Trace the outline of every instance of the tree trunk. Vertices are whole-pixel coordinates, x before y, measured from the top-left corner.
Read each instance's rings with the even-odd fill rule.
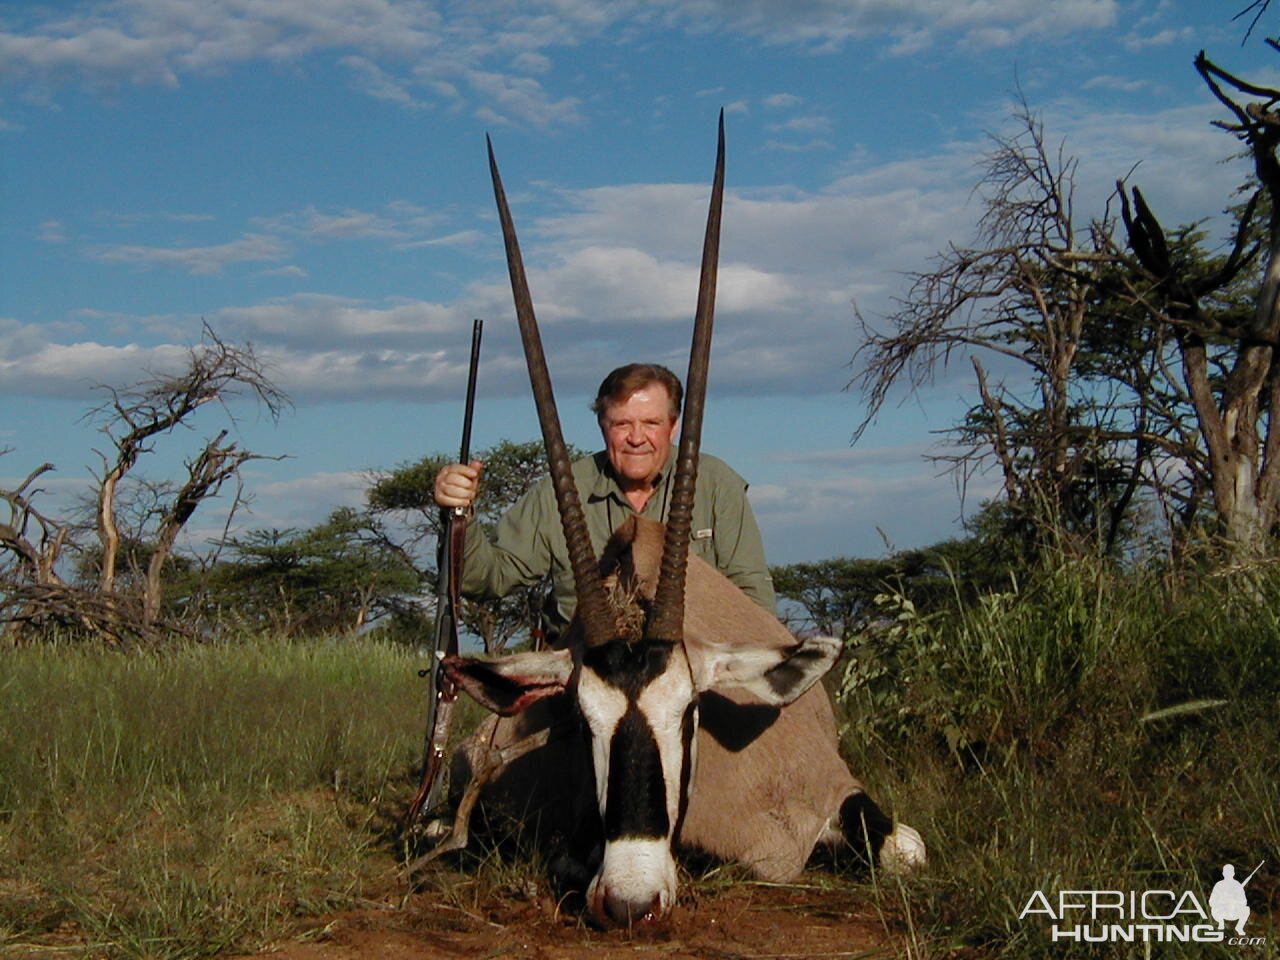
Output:
[[[100,591],[104,596],[114,592],[120,537],[114,514],[114,500],[117,487],[124,470],[118,466],[105,474],[99,493],[97,515],[98,534],[102,549],[99,586]]]
[[[1280,291],[1280,245],[1273,242],[1254,317],[1253,330],[1255,341],[1242,346],[1235,364],[1224,383],[1220,403],[1213,393],[1204,340],[1197,334],[1185,334],[1180,338],[1187,389],[1191,395],[1206,445],[1215,506],[1231,551],[1241,560],[1257,556],[1266,550],[1267,540],[1277,521],[1276,445],[1277,441],[1277,384],[1274,341],[1280,332],[1277,296]],[[1261,433],[1263,392],[1269,392],[1265,445]]]

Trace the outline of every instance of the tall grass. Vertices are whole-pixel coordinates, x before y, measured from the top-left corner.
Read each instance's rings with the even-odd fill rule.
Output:
[[[901,598],[884,597],[885,622],[851,645],[835,676],[846,756],[876,796],[925,835],[932,861],[922,874],[898,884],[874,875],[864,890],[911,958],[1280,957],[1274,918],[1280,897],[1280,574],[1265,568],[1180,581],[1065,559],[1003,593],[926,616]],[[421,683],[411,654],[362,640],[297,644],[263,641],[132,654],[56,644],[0,652],[0,955],[58,954],[175,960],[257,945],[286,933],[302,919],[379,894],[398,865],[391,818],[404,809],[420,744]],[[1254,947],[1052,943],[1043,918],[1018,918],[1033,891],[1191,889],[1203,902],[1226,862],[1243,871],[1268,861],[1249,888]],[[541,877],[490,852],[496,879],[515,887]],[[440,891],[474,913],[487,883]]]
[[[856,641],[844,674],[846,751],[870,782],[889,789],[900,817],[922,830],[931,846],[932,866],[916,883],[882,892],[923,932],[914,941],[919,956],[1078,957],[1144,956],[1142,945],[1052,943],[1043,917],[1018,918],[1037,889],[1055,902],[1059,890],[1191,890],[1204,905],[1224,863],[1234,863],[1241,877],[1265,858],[1269,865],[1249,887],[1252,935],[1267,936],[1268,944],[1248,947],[1251,956],[1280,956],[1280,937],[1272,924],[1280,896],[1280,576],[1214,577],[1179,584],[1142,572],[1118,573],[1085,561],[1064,562],[1012,591],[928,619],[898,598],[884,598],[891,625]],[[1240,946],[1193,944],[1153,945],[1159,957],[1237,956]]]
[[[19,954],[35,945],[92,946],[93,955],[146,958],[204,956],[237,942],[258,942],[288,928],[293,918],[355,901],[378,873],[395,866],[393,849],[378,847],[384,792],[402,783],[420,748],[421,683],[410,655],[398,648],[357,641],[294,644],[266,641],[127,654],[94,647],[53,644],[0,652],[0,950]]]

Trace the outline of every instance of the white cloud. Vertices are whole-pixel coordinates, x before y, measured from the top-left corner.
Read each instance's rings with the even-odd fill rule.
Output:
[[[416,98],[408,85],[397,79],[372,61],[364,57],[354,55],[343,58],[342,63],[352,71],[355,87],[372,97],[394,103],[410,109],[424,109],[430,105]]]
[[[764,149],[774,151],[796,153],[820,150],[827,150],[834,149],[834,145],[828,140],[817,138],[802,142],[771,140],[765,142]]]
[[[0,76],[45,100],[67,81],[105,89],[124,84],[179,85],[185,75],[207,73],[254,61],[293,65],[308,56],[325,56],[348,67],[354,86],[370,96],[417,110],[441,100],[453,106],[469,92],[472,110],[487,120],[541,126],[577,122],[580,100],[545,89],[532,75],[551,76],[554,55],[601,36],[624,44],[673,26],[695,33],[728,32],[769,44],[799,44],[821,53],[836,51],[853,38],[888,37],[895,55],[916,52],[945,36],[978,47],[1005,46],[1028,39],[1058,39],[1114,25],[1118,0],[986,0],[982,3],[958,3],[948,0],[662,0],[659,5],[639,0],[532,0],[525,4],[462,4],[443,6],[417,0],[95,0],[66,13],[49,13],[37,7],[0,30]],[[801,102],[793,93],[766,96],[766,106],[789,109]],[[1162,34],[1130,40],[1135,44],[1167,42]]]
[[[1153,47],[1169,46],[1176,43],[1196,40],[1196,32],[1192,27],[1188,26],[1176,29],[1166,28],[1151,34],[1145,35],[1133,33],[1124,38],[1124,45],[1132,50],[1137,51]]]
[[[95,219],[120,229],[129,229],[145,224],[156,222],[189,223],[211,222],[216,219],[212,214],[181,212],[123,212],[103,210],[94,214]]]
[[[65,226],[60,220],[48,220],[40,223],[38,238],[40,242],[50,244],[61,244],[67,242]]]
[[[314,400],[358,400],[374,398],[398,398],[425,401],[448,399],[459,395],[465,386],[466,370],[446,350],[410,351],[401,349],[337,350],[316,350],[309,347],[304,349],[266,349],[262,352],[270,360],[275,380],[293,397]]]
[[[768,125],[768,129],[774,132],[783,132],[813,134],[828,133],[832,128],[832,122],[828,117],[816,115],[798,116],[785,121]]]
[[[235,336],[253,341],[302,347],[309,345],[322,349],[336,346],[357,344],[382,347],[419,343],[441,335],[451,335],[462,331],[471,322],[464,308],[418,301],[381,305],[373,305],[336,296],[317,294],[300,294],[295,296],[270,300],[254,306],[225,308],[214,315],[215,328],[231,331]]]
[[[268,217],[255,218],[252,222],[253,226],[263,231],[301,236],[311,242],[376,239],[404,241],[420,237],[424,232],[437,226],[442,218],[414,205],[405,203],[393,203],[378,212],[350,208],[332,211],[322,211],[311,205],[299,211]]]
[[[511,63],[512,69],[526,73],[544,74],[552,70],[552,61],[546,56],[540,53],[529,51],[524,51],[516,56]]]
[[[254,484],[254,515],[262,516],[264,501],[277,501],[282,505],[312,505],[330,510],[338,506],[359,506],[363,501],[363,492],[368,486],[368,478],[365,473],[358,471],[323,472],[281,481],[258,482]]]
[[[24,35],[0,31],[0,60],[7,74],[24,78],[54,78],[67,73],[74,73],[96,82],[112,82],[155,83],[170,87],[177,87],[178,79],[170,61],[180,42],[175,36],[136,36],[115,26],[73,21],[50,24],[43,33]]]
[[[890,57],[904,58],[912,56],[925,50],[931,45],[933,38],[929,29],[918,29],[900,33],[893,44],[888,48],[887,53]]]
[[[45,100],[61,84],[72,82],[99,89],[128,84],[179,86],[184,75],[203,74],[256,60],[288,65],[311,55],[327,55],[350,70],[354,87],[371,96],[418,110],[437,98],[456,99],[461,79],[481,101],[480,106],[509,121],[537,125],[576,119],[576,100],[549,95],[530,77],[503,73],[507,62],[520,74],[548,72],[551,62],[538,48],[576,42],[581,31],[599,29],[598,16],[552,3],[550,15],[511,17],[506,10],[459,7],[443,15],[432,3],[408,0],[98,0],[69,15],[42,15],[34,10],[18,25],[0,31],[0,76]]]
[[[175,368],[186,361],[187,348],[174,345],[147,347],[134,343],[118,346],[89,341],[54,343],[48,337],[59,333],[36,325],[24,325],[11,321],[0,321],[0,392],[33,396],[86,396],[94,385],[103,383],[116,384],[135,382],[152,369]]]
[[[476,112],[479,118],[501,123],[521,122],[539,126],[546,126],[574,122],[580,119],[579,112],[580,100],[574,97],[555,98],[549,95],[538,81],[530,77],[522,77],[487,71],[471,71],[467,76],[470,87],[479,94],[486,105]]]
[[[1066,136],[1068,151],[1081,159],[1077,178],[1080,209],[1099,213],[1117,178],[1124,176],[1137,164],[1129,182],[1140,187],[1162,222],[1169,227],[1207,217],[1216,218],[1232,198],[1235,190],[1249,175],[1249,162],[1238,159],[1224,162],[1239,151],[1238,142],[1210,124],[1224,118],[1207,96],[1201,102],[1151,113],[1115,111],[1105,113],[1071,100],[1049,105],[1045,111],[1048,135],[1054,140]]]
[[[872,321],[893,310],[892,296],[903,292],[902,272],[927,268],[931,257],[950,243],[968,244],[981,206],[972,193],[982,141],[950,143],[934,154],[880,161],[865,155],[822,189],[731,189],[725,197],[714,382],[723,391],[825,392],[843,387],[852,374],[845,366],[859,343],[853,303]],[[641,355],[682,367],[695,297],[708,190],[705,183],[635,183],[573,191],[530,185],[531,208],[554,210],[528,219],[522,237],[531,288],[558,381],[568,389],[590,389],[601,370]],[[471,317],[497,319],[486,339],[486,389],[497,395],[516,391],[523,376],[519,347],[510,325],[510,293],[502,263],[485,259],[484,276],[441,300],[362,300],[311,293],[212,310],[209,320],[227,336],[254,340],[278,363],[283,386],[298,395],[325,398],[385,397],[444,398],[460,386]],[[1226,199],[1242,170],[1213,162],[1232,148],[1231,139],[1208,125],[1215,112],[1207,101],[1154,114],[1104,113],[1071,99],[1045,107],[1050,144],[1066,135],[1068,152],[1081,157],[1078,222],[1100,213],[1114,178],[1145,157],[1135,178],[1168,225],[1213,214],[1204,197]],[[3,391],[78,392],[84,378],[128,382],[126,372],[163,359],[178,347],[49,342],[64,336],[32,327],[5,331]],[[305,239],[372,236],[406,247],[474,244],[492,236],[492,228],[429,236],[434,215],[410,204],[388,204],[373,211],[307,208],[254,224]],[[281,238],[248,233],[241,241],[206,248],[111,247],[95,251],[99,259],[174,266],[210,274],[240,260],[284,260]],[[162,326],[144,320],[152,335],[174,340],[195,318],[165,318]],[[269,272],[298,277],[298,266],[278,266]]]
[[[488,235],[478,230],[470,229],[421,240],[397,244],[395,249],[408,250],[426,247],[466,247],[474,245],[488,239]]]
[[[845,469],[794,471],[785,481],[751,485],[748,495],[774,563],[818,556],[878,556],[897,550],[921,547],[959,530],[960,509],[953,478],[938,475],[936,468],[920,458],[913,464],[905,461],[892,473]],[[995,486],[983,483],[968,490],[967,501],[971,508],[995,492]]]
[[[285,247],[276,237],[259,234],[246,234],[237,240],[215,246],[171,248],[136,245],[118,245],[97,247],[89,252],[92,257],[100,262],[175,267],[196,275],[218,275],[229,265],[244,262],[277,261],[286,255]]]
[[[1114,90],[1127,93],[1132,93],[1151,88],[1150,80],[1110,75],[1098,75],[1087,81],[1082,85],[1084,89],[1097,89]]]
[[[1060,39],[1079,32],[1109,27],[1116,21],[1118,5],[1114,0],[1055,0],[1051,3],[1022,0],[988,0],[982,3],[958,3],[953,0],[804,0],[803,4],[789,0],[668,0],[668,5],[676,19],[697,30],[725,30],[750,36],[769,44],[805,44],[822,53],[834,52],[851,39],[885,35],[898,38],[903,50],[914,52],[944,36],[956,37],[975,47],[1006,46],[1014,42],[1032,38]]]
[[[467,367],[464,340],[469,337],[469,318],[466,331],[426,326],[411,339],[397,326],[406,322],[398,311],[352,308],[329,310],[311,308],[300,297],[291,313],[287,304],[225,312],[211,320],[222,336],[254,339],[257,352],[273,381],[295,399],[347,400],[380,397],[438,400],[456,397],[465,386]],[[86,398],[97,384],[132,384],[157,372],[180,370],[188,362],[189,348],[179,343],[144,344],[138,341],[117,345],[90,340],[59,343],[51,339],[68,331],[0,319],[0,394]],[[493,371],[495,393],[502,393],[520,380],[514,375],[524,367],[507,361],[500,353],[486,359],[486,371]],[[318,315],[328,324],[315,327],[309,341],[302,331],[287,326]]]
[[[769,108],[779,109],[780,108],[793,108],[798,106],[803,103],[803,99],[797,95],[786,93],[779,93],[764,97],[762,100],[763,105]]]

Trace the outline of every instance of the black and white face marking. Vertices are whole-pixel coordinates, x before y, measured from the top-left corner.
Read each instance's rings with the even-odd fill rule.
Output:
[[[747,689],[769,707],[780,709],[804,693],[834,662],[842,644],[835,638],[807,637],[788,646],[703,642],[687,639],[680,645],[620,641],[595,647],[520,653],[488,661],[464,657],[447,658],[443,664],[450,678],[490,710],[508,716],[543,698],[571,690],[591,735],[598,810],[608,833],[602,864],[588,891],[588,904],[596,922],[613,927],[666,913],[675,899],[676,875],[670,844],[678,832],[693,776],[698,693],[719,685]],[[749,614],[758,610],[750,599],[741,596]]]
[[[692,771],[691,745],[696,727],[695,688],[683,646],[645,641],[629,644],[620,641],[585,651],[577,691],[578,706],[590,729],[598,800],[605,831],[605,848],[601,867],[588,892],[588,903],[597,921],[609,926],[626,925],[646,917],[666,914],[675,898],[676,872],[671,846]]]

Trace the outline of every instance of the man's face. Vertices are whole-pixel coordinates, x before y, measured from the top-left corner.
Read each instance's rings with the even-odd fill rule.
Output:
[[[607,454],[615,472],[625,485],[651,483],[665,465],[678,429],[678,421],[671,416],[671,401],[666,387],[658,383],[651,383],[634,392],[624,402],[608,404],[600,421]]]

